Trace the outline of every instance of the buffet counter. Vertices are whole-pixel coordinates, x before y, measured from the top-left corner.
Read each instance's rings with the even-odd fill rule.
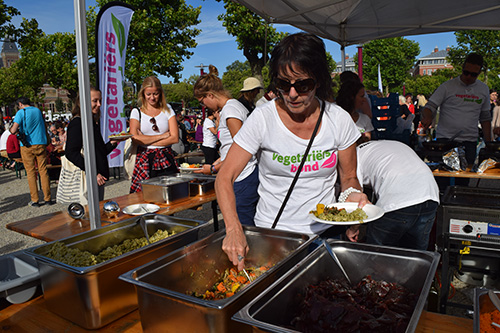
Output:
[[[76,333],[85,332],[119,332],[136,333],[143,332],[138,309],[100,329],[90,331],[82,328],[60,317],[46,309],[43,296],[40,296],[30,301],[22,304],[14,304],[0,311],[0,327],[14,333],[21,332],[54,331],[52,332],[72,332]],[[469,333],[473,331],[473,320],[430,312],[423,311],[421,315],[419,323],[415,332],[419,333],[438,332],[446,333],[456,333],[465,332]]]
[[[90,221],[84,218],[80,219],[74,219],[70,217],[68,213],[64,211],[60,211],[20,221],[10,223],[6,225],[7,229],[21,233],[47,242],[68,237],[83,232],[90,230]],[[157,214],[168,215],[172,215],[178,212],[189,209],[195,209],[206,203],[211,202],[214,216],[214,228],[218,227],[217,218],[217,210],[216,195],[214,190],[203,195],[199,195],[174,201],[168,204],[156,204],[161,207]],[[142,192],[138,192],[111,199],[119,204],[121,210],[116,217],[110,218],[103,213],[103,204],[110,200],[105,200],[100,202],[101,220],[102,225],[108,224],[121,221],[129,218],[132,216],[123,213],[123,208],[130,205],[144,203]]]

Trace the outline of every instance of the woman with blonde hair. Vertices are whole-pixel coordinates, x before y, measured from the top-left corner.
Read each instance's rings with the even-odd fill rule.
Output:
[[[144,79],[138,95],[138,100],[140,109],[134,108],[131,113],[130,118],[130,132],[133,136],[132,139],[134,143],[138,145],[136,160],[131,183],[130,194],[141,190],[141,181],[147,179],[163,175],[167,175],[177,173],[178,169],[171,146],[179,141],[179,132],[174,110],[167,104],[161,83],[157,77],[151,76]]]
[[[242,103],[237,100],[232,98],[230,93],[223,86],[222,81],[218,76],[218,72],[215,66],[210,65],[208,74],[201,76],[194,85],[194,95],[200,103],[215,112],[216,121],[215,126],[221,146],[220,149],[221,162],[217,161],[212,164],[204,164],[202,172],[206,174],[216,174],[222,165],[230,148],[233,143],[233,138],[237,133],[247,119],[249,112]],[[258,199],[258,173],[256,165],[256,159],[252,158],[246,164],[241,173],[235,180],[233,186],[236,202],[236,210],[238,217],[242,224],[250,225],[254,225],[253,221]]]

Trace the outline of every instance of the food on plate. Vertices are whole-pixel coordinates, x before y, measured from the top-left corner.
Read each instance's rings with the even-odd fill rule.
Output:
[[[110,138],[114,138],[118,139],[122,137],[130,137],[131,135],[130,133],[126,132],[120,132],[122,133],[113,134],[108,137]]]
[[[417,301],[418,297],[406,288],[396,283],[374,280],[368,274],[355,286],[350,285],[346,280],[336,280],[328,278],[316,284],[307,286],[303,294],[298,294],[298,308],[290,325],[302,332],[405,332]]]
[[[188,292],[189,295],[208,300],[221,300],[232,296],[249,284],[272,267],[268,266],[261,266],[259,267],[250,267],[245,269],[251,280],[251,282],[243,271],[238,272],[235,268],[230,268],[226,269],[223,275],[217,281],[212,288],[201,294],[194,292]]]
[[[339,222],[352,221],[362,221],[369,217],[361,208],[357,208],[353,211],[349,213],[345,208],[338,209],[335,207],[328,207],[323,204],[317,204],[316,209],[310,212],[310,213],[314,214],[317,218],[328,221],[335,221]]]
[[[197,163],[193,164],[186,163],[182,163],[181,166],[181,168],[186,168],[184,169],[193,168],[201,168],[201,164]]]
[[[83,267],[95,265],[106,261],[126,253],[140,248],[149,245],[148,241],[145,236],[140,238],[133,238],[124,240],[122,243],[112,246],[106,248],[97,254],[93,254],[88,251],[70,247],[61,242],[55,242],[49,249],[49,250],[45,256],[71,266],[78,267]],[[153,243],[174,235],[176,232],[171,232],[164,230],[157,230],[150,238],[151,243]]]

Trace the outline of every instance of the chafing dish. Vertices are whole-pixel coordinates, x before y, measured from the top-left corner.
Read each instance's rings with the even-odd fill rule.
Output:
[[[186,177],[180,176],[164,176],[148,179],[141,182],[144,201],[162,204],[168,204],[176,200],[187,198],[190,196],[189,178]]]
[[[371,275],[373,279],[399,283],[419,296],[406,332],[413,332],[417,325],[431,286],[439,260],[439,254],[434,252],[420,251],[329,240],[332,249],[339,259],[348,275],[354,284],[358,283],[365,275]],[[342,272],[324,246],[323,244],[291,269],[282,277],[233,316],[233,320],[270,332],[295,332],[290,325],[297,308],[297,295],[303,293],[306,287],[328,278],[337,279],[343,279]]]
[[[109,323],[137,308],[137,300],[135,291],[133,286],[118,279],[119,275],[188,244],[200,238],[200,233],[206,235],[205,226],[210,227],[204,222],[177,218],[163,215],[145,214],[149,236],[158,230],[176,231],[174,235],[157,242],[132,251],[96,265],[85,267],[74,267],[46,257],[47,252],[54,242],[49,243],[27,250],[28,254],[35,257],[39,267],[42,286],[47,308],[51,311],[87,329],[96,329]],[[125,239],[145,237],[143,231],[138,223],[139,217],[129,219],[63,239],[59,241],[70,247],[88,251],[95,254],[110,246],[122,243]]]
[[[222,300],[205,300],[191,296],[191,292],[203,293],[207,289],[211,288],[225,269],[233,266],[221,248],[225,230],[220,231],[202,240],[134,270],[127,272],[119,278],[136,285],[142,326],[145,332],[240,332],[249,331],[250,327],[231,320],[231,316],[305,256],[309,245],[316,237],[278,230],[252,227],[243,227],[250,249],[246,259],[248,263],[257,264],[270,261],[275,264],[272,268],[233,296]]]

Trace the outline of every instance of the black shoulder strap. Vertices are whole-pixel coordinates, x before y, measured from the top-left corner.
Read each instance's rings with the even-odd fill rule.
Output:
[[[320,124],[323,116],[326,102],[322,100],[321,110],[316,124],[310,140],[307,147],[299,167],[296,173],[288,191],[284,199],[277,215],[273,223],[272,228],[275,228],[290,196],[297,181],[306,160],[309,152],[312,145]]]

